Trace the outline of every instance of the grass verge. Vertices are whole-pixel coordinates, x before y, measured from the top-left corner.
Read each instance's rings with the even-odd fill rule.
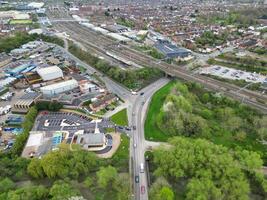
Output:
[[[126,108],[118,112],[111,117],[111,121],[118,125],[122,126],[126,126],[128,125],[128,121],[127,112]]]
[[[157,126],[156,123],[156,119],[157,115],[160,111],[161,105],[163,105],[163,103],[166,97],[169,93],[172,87],[175,83],[175,81],[172,81],[166,85],[156,92],[153,96],[151,100],[146,119],[145,124],[145,139],[148,140],[155,141],[159,141],[166,142],[169,137],[162,132]]]

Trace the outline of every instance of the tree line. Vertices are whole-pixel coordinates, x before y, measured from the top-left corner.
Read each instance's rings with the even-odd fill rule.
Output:
[[[61,144],[58,150],[49,152],[41,158],[34,158],[30,160],[8,154],[0,154],[0,199],[11,199],[18,200],[22,199],[29,200],[46,200],[50,199],[55,200],[68,199],[72,197],[76,197],[80,199],[84,199],[81,190],[88,190],[89,193],[94,196],[100,193],[103,193],[105,199],[112,197],[113,199],[124,200],[128,200],[130,193],[130,179],[128,173],[122,171],[110,165],[110,164],[114,163],[109,160],[98,158],[95,153],[82,150],[80,146],[76,145],[72,145],[72,149],[68,144]],[[31,184],[18,187],[19,182],[24,180],[32,182]]]
[[[267,186],[267,181],[261,171],[261,168],[263,164],[259,154],[250,151],[238,149],[234,151],[222,146],[214,144],[202,139],[192,139],[181,137],[174,137],[169,140],[171,147],[167,148],[162,147],[152,153],[151,159],[155,166],[154,177],[155,180],[151,187],[149,194],[151,199],[155,199],[174,200],[175,193],[183,191],[182,197],[187,200],[208,199],[227,199],[244,200],[249,199],[250,194],[256,194],[266,198]],[[174,187],[178,187],[179,184],[179,191]],[[253,186],[250,185],[252,182]]]
[[[113,66],[109,64],[109,63],[94,56],[89,53],[82,50],[76,46],[74,45],[70,45],[69,47],[69,51],[74,55],[80,59],[84,61],[90,65],[108,76],[117,82],[122,84],[130,89],[139,89],[143,87],[149,83],[155,80],[163,75],[163,72],[156,68],[144,67],[140,69],[128,69],[124,70],[117,66]]]
[[[204,138],[226,146],[232,148],[238,147],[244,149],[249,149],[258,152],[262,157],[265,163],[267,163],[266,147],[263,143],[267,141],[267,117],[261,114],[257,111],[236,101],[216,93],[209,92],[199,85],[198,84],[190,83],[183,84],[179,82],[177,82],[165,99],[159,113],[156,114],[156,126],[166,135],[170,137],[175,136],[184,136],[194,138]]]
[[[42,35],[34,34],[28,34],[25,32],[17,32],[12,36],[4,37],[0,39],[0,53],[3,52],[9,53],[12,50],[16,48],[18,48],[22,45],[27,43],[31,41],[38,40],[42,40],[46,42],[54,43],[61,46],[64,46],[64,41],[61,39],[57,37],[52,36],[48,36],[41,34]]]

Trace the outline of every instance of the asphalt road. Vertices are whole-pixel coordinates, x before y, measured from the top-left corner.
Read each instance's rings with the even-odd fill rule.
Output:
[[[144,143],[145,143],[144,132],[144,115],[146,112],[146,108],[142,105],[151,98],[154,93],[170,80],[163,78],[155,82],[143,89],[135,95],[134,95],[128,90],[119,84],[115,82],[107,77],[103,75],[92,67],[82,61],[61,47],[57,47],[59,48],[74,60],[82,65],[87,68],[87,72],[92,74],[96,72],[105,84],[108,90],[118,95],[122,99],[124,100],[127,105],[128,120],[131,127],[136,126],[136,130],[132,130],[130,142],[130,159],[133,158],[133,166],[129,166],[132,168],[134,176],[133,181],[135,176],[139,176],[139,183],[134,183],[134,199],[139,200],[147,200],[148,196],[147,191],[148,191],[147,180],[147,173],[140,173],[140,164],[145,162],[144,154],[145,150]],[[145,194],[141,194],[141,186],[145,186]],[[134,149],[134,143],[138,144]],[[144,95],[140,95],[143,91]]]
[[[168,79],[161,79],[154,83],[141,90],[137,95],[133,95],[127,89],[105,76],[104,76],[93,68],[72,55],[61,48],[64,51],[74,60],[79,63],[86,67],[88,72],[91,73],[97,72],[97,74],[104,82],[108,90],[116,94],[125,101],[127,107],[128,119],[131,127],[135,126],[136,128],[134,131],[132,128],[132,136],[130,142],[130,160],[132,159],[130,170],[130,172],[132,168],[132,174],[134,175],[132,181],[134,185],[134,199],[139,200],[147,200],[148,198],[147,175],[146,170],[144,173],[140,173],[140,164],[145,162],[144,154],[145,150],[144,125],[145,114],[147,109],[146,105],[149,100],[154,93],[156,91],[168,82]],[[232,89],[227,91],[228,90],[220,85],[225,86],[225,83],[218,82],[212,81],[208,81],[207,78],[203,79],[202,77],[194,76],[189,73],[182,70],[176,70],[164,63],[158,63],[152,59],[149,62],[150,64],[162,66],[165,72],[178,76],[178,77],[182,77],[186,80],[190,80],[195,82],[199,82],[203,84],[207,87],[215,90],[222,91],[229,96],[233,97],[237,99],[244,98],[244,94],[236,94],[235,89],[237,88],[233,88],[227,85],[226,86]],[[197,59],[206,62],[209,58],[217,55],[222,52],[217,51],[217,52],[208,55],[198,54],[195,55]],[[248,98],[246,98],[246,103],[251,105],[255,104],[254,107],[259,106],[258,103],[254,102]],[[124,55],[122,50],[120,53],[127,58],[127,56],[134,60],[135,53],[126,55]],[[146,56],[135,58],[141,62],[146,62]],[[134,177],[139,175],[139,183],[135,183]],[[145,193],[141,195],[141,186],[145,186]],[[223,52],[231,50],[231,46],[229,49],[224,49]],[[144,92],[144,95],[140,95],[141,92]],[[127,53],[131,53],[128,50]],[[251,92],[248,94],[251,95]],[[136,147],[133,145],[136,144]],[[243,93],[246,91],[242,91]]]
[[[132,130],[132,136],[130,144],[131,154],[130,154],[133,159],[133,171],[134,177],[139,175],[139,183],[134,183],[134,192],[136,200],[147,200],[148,196],[147,173],[145,169],[144,173],[140,173],[140,166],[142,162],[145,166],[145,156],[144,158],[145,148],[144,125],[146,112],[147,108],[145,105],[149,105],[146,102],[150,100],[152,96],[156,91],[169,82],[169,79],[165,78],[162,78],[143,89],[131,98],[133,103],[129,105],[128,110],[128,116],[131,127],[135,126],[136,128]],[[141,186],[145,186],[145,192],[143,195],[141,192]],[[136,144],[136,147],[133,146]],[[143,95],[140,94],[143,93]],[[146,165],[145,168],[146,169]]]

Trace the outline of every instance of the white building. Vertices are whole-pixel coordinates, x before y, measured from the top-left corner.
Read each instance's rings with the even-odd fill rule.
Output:
[[[35,9],[39,9],[43,7],[44,5],[44,3],[42,2],[32,2],[28,4],[28,6],[34,8]]]
[[[37,69],[37,72],[42,79],[43,81],[47,81],[59,78],[63,78],[63,73],[61,69],[57,66],[50,66],[52,67],[41,68]]]
[[[1,11],[0,14],[0,18],[6,18],[19,19],[23,20],[26,19],[24,20],[30,19],[30,15],[26,13],[18,12],[20,11],[16,11],[10,10],[12,11]]]
[[[50,85],[45,86],[40,88],[41,91],[44,96],[52,96],[69,91],[73,89],[78,87],[78,82],[76,80],[72,79],[70,80],[69,80],[57,83]]]

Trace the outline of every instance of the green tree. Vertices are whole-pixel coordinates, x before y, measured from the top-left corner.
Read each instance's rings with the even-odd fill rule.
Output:
[[[114,182],[113,187],[117,192],[117,200],[129,200],[130,192],[130,179],[128,174],[126,173],[119,173]]]
[[[94,181],[92,178],[92,177],[89,176],[87,177],[86,178],[83,183],[84,183],[84,185],[88,188],[90,188],[92,185],[93,187]]]
[[[38,113],[38,112],[35,106],[34,106],[29,109],[29,110],[22,125],[23,131],[23,133],[16,137],[16,140],[11,150],[11,153],[14,155],[20,156],[21,153],[28,138],[30,130],[32,129],[34,122],[35,119]]]
[[[267,128],[259,128],[257,131],[257,133],[261,140],[265,140],[266,142],[267,138]]]
[[[41,165],[45,174],[50,178],[60,177],[63,178],[67,176],[68,176],[69,170],[68,166],[67,165],[69,159],[68,154],[68,152],[64,150],[60,150],[58,151],[52,151],[45,155],[44,156],[41,160]]]
[[[174,199],[172,198],[171,198],[173,194],[172,190],[170,185],[164,177],[158,177],[155,182],[154,182],[150,188],[149,193],[149,198],[152,199],[156,200],[167,199]],[[164,193],[166,193],[168,194],[164,197]],[[164,198],[166,197],[168,197],[169,198]],[[162,190],[163,188],[163,192]]]
[[[241,142],[245,140],[247,136],[246,132],[242,131],[238,131],[238,133],[237,131],[234,137],[237,141],[241,141]]]
[[[44,173],[43,169],[41,165],[41,160],[37,158],[33,158],[29,164],[27,168],[27,172],[30,173],[28,174],[35,178],[42,178],[44,177]]]
[[[171,188],[165,186],[158,192],[160,193],[156,196],[155,200],[174,200],[174,193]]]
[[[47,199],[48,195],[48,193],[47,189],[43,186],[26,186],[13,191],[9,191],[7,195],[7,199],[12,200],[22,200],[20,199],[27,200],[36,200]]]
[[[174,180],[178,180],[181,178],[185,178],[189,180],[187,187],[187,199],[235,199],[239,200],[248,199],[249,189],[248,181],[242,169],[240,159],[232,155],[227,148],[220,146],[214,144],[202,139],[189,139],[176,137],[169,140],[172,148],[167,150],[163,148],[155,151],[154,156],[154,161],[158,167],[155,173],[158,176],[162,176],[170,178]],[[250,166],[250,162],[243,162],[245,166]],[[257,157],[253,156],[254,160],[259,160]],[[260,162],[256,165],[259,166]]]
[[[80,195],[79,191],[75,189],[70,185],[67,183],[63,181],[60,180],[55,182],[54,183],[49,192],[49,194],[52,198],[50,199],[55,200],[60,200],[69,199],[71,197]]]
[[[99,187],[102,188],[107,188],[107,187],[112,185],[114,182],[118,174],[117,175],[117,171],[116,168],[115,168],[111,166],[106,166],[108,167],[101,167],[99,171],[97,173],[97,182]]]
[[[210,179],[206,178],[199,179],[195,178],[194,178],[192,179],[191,179],[187,186],[187,190],[186,199],[189,200],[205,200],[222,199],[223,197],[223,196],[220,189],[218,189],[214,183]]]
[[[0,183],[0,193],[9,192],[7,191],[11,190],[15,188],[15,185],[13,181],[8,178],[5,178],[1,180]]]

